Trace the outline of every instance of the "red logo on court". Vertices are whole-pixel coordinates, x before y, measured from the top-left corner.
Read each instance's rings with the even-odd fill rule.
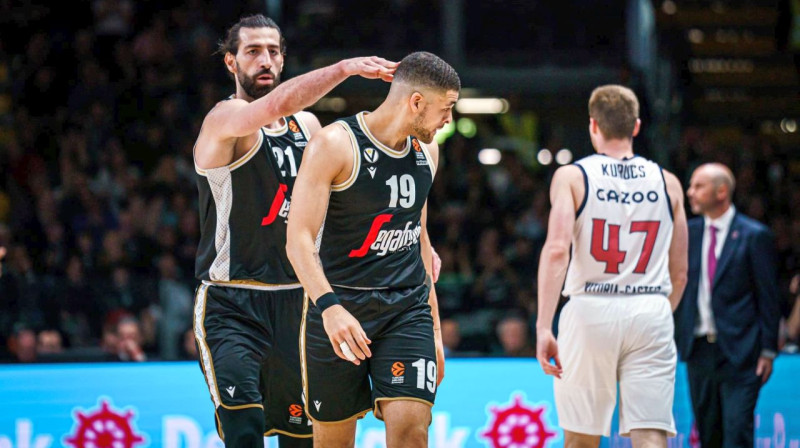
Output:
[[[144,443],[144,439],[141,435],[137,434],[130,421],[134,415],[133,411],[129,410],[123,413],[110,407],[108,401],[102,400],[100,409],[93,412],[84,413],[77,411],[77,426],[73,435],[65,438],[64,442],[76,448],[131,448],[138,444]]]
[[[392,372],[393,376],[398,377],[403,375],[405,371],[405,367],[403,363],[401,362],[395,362],[392,366]]]
[[[513,404],[505,408],[497,407],[490,408],[493,418],[488,429],[481,433],[482,437],[488,440],[492,448],[544,448],[549,440],[557,435],[546,425],[542,414],[546,410],[546,406],[531,407],[526,404],[520,395],[516,395],[513,399]]]
[[[303,411],[302,406],[301,406],[297,404],[293,404],[289,406],[289,414],[294,417],[300,417],[303,415]]]

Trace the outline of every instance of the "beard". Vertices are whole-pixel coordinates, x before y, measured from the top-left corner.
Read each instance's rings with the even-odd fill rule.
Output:
[[[414,119],[412,126],[412,135],[416,137],[421,141],[426,144],[430,144],[433,140],[435,135],[435,130],[432,131],[425,128],[424,123],[424,119],[428,106],[426,105],[423,109]]]
[[[237,78],[240,84],[247,95],[254,100],[258,99],[266,95],[280,84],[280,74],[267,70],[258,71],[254,76],[249,76],[241,70],[237,62]],[[258,77],[266,74],[273,75],[273,83],[270,85],[258,85],[256,79]]]

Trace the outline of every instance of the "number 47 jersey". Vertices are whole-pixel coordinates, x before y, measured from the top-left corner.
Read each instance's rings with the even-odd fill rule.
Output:
[[[577,211],[572,243],[572,255],[563,292],[564,296],[593,295],[669,294],[672,288],[668,269],[673,227],[672,210],[662,170],[658,164],[638,156],[620,160],[599,153],[582,159],[574,163],[583,171],[585,190],[583,202]]]

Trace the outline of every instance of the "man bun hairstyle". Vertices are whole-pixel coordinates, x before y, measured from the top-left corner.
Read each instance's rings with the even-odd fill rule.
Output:
[[[402,59],[394,75],[394,81],[406,83],[415,87],[426,87],[441,90],[451,90],[460,91],[461,85],[459,77],[454,68],[442,59],[432,53],[426,52],[415,52],[408,55]]]
[[[226,31],[225,38],[219,41],[217,53],[224,55],[229,52],[233,54],[237,54],[240,43],[240,37],[239,33],[242,28],[272,28],[278,31],[280,38],[280,51],[284,56],[286,53],[286,46],[285,39],[278,25],[271,19],[261,14],[256,14],[242,17],[237,23],[233,25]]]
[[[605,85],[596,88],[592,93],[589,102],[589,116],[596,121],[601,132],[606,139],[631,139],[639,116],[639,102],[634,92],[629,88],[619,85]]]

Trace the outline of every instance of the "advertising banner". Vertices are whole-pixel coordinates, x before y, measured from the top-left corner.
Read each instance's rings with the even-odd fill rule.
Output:
[[[38,448],[61,447],[90,448],[210,448],[224,446],[215,432],[213,406],[198,365],[192,362],[127,364],[119,363],[92,364],[0,365],[0,448]],[[429,433],[429,446],[439,448],[555,448],[564,445],[553,401],[552,378],[544,376],[535,360],[487,359],[456,359],[448,361],[445,380],[439,390]],[[800,356],[781,356],[776,362],[773,377],[762,390],[756,416],[757,447],[800,448],[800,390],[796,379],[800,371]],[[696,437],[692,435],[692,416],[684,366],[679,365],[674,411],[679,435],[668,442],[673,447],[697,446]],[[355,445],[360,448],[385,448],[384,425],[371,415],[359,422]],[[616,422],[611,438],[603,440],[602,447],[630,446],[629,440],[616,436]],[[277,448],[277,438],[265,438],[265,447]]]

